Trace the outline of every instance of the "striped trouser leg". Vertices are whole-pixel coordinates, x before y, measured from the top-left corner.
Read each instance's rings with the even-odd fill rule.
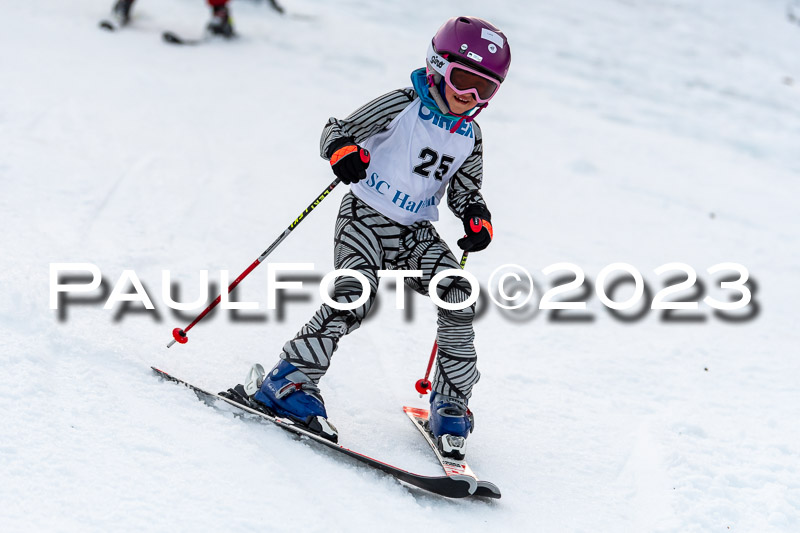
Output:
[[[435,375],[433,381],[433,388],[437,393],[469,399],[473,386],[478,382],[480,375],[476,365],[477,357],[474,346],[474,332],[472,324],[475,312],[475,304],[460,310],[447,310],[439,308],[437,340],[439,348]],[[430,281],[437,273],[447,269],[460,269],[459,264],[446,244],[438,235],[431,224],[425,222],[412,225],[411,231],[404,236],[397,265],[399,269],[421,270],[423,274],[422,278],[409,278],[408,285],[418,291],[427,295]],[[465,279],[458,277],[448,277],[439,282],[436,292],[442,300],[449,303],[461,302],[467,299],[471,292],[469,283]]]
[[[285,344],[280,357],[300,369],[314,381],[318,382],[328,369],[333,354],[337,348],[339,339],[357,328],[368,313],[374,301],[378,286],[377,272],[381,268],[387,248],[391,251],[392,239],[383,234],[394,233],[396,243],[400,228],[349,193],[343,198],[336,226],[334,253],[334,262],[336,269],[350,269],[358,271],[366,277],[370,286],[370,297],[365,303],[353,310],[337,310],[326,304],[322,305],[307,324],[303,326],[296,336]],[[352,303],[362,295],[361,283],[354,278],[345,276],[335,279],[333,300],[340,303]]]

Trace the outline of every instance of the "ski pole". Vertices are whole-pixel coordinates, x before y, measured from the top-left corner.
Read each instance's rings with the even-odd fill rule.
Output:
[[[430,357],[424,378],[420,379],[416,382],[415,387],[421,398],[430,391],[432,387],[429,377],[438,349],[438,337],[434,341]],[[462,270],[465,268],[468,252],[464,251],[461,258],[460,267]]]
[[[301,213],[265,251],[232,282],[227,289],[227,293],[231,293],[235,287],[274,251],[274,250],[293,230],[297,225],[327,197],[340,182],[338,177]],[[188,340],[187,334],[190,329],[201,320],[214,308],[221,302],[222,293],[187,326],[183,329],[175,328],[172,333],[174,338],[167,345],[168,349],[176,342],[184,345]]]

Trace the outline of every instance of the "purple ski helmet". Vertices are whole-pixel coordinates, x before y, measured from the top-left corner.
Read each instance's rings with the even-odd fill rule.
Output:
[[[453,61],[464,64],[498,80],[501,84],[507,75],[511,60],[510,48],[507,39],[502,31],[490,23],[481,18],[463,16],[451,18],[442,25],[433,38],[428,55],[428,63],[429,71],[436,71],[430,63],[432,52]]]

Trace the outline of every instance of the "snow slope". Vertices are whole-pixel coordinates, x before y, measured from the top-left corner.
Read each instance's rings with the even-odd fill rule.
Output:
[[[800,531],[800,367],[796,326],[800,173],[800,29],[785,19],[785,3],[777,0],[490,2],[393,2],[284,0],[293,16],[281,17],[260,2],[233,2],[240,41],[192,48],[169,47],[159,40],[161,29],[197,34],[208,16],[200,0],[138,1],[135,29],[112,35],[95,29],[112,0],[37,1],[4,4],[4,29],[0,36],[0,203],[3,215],[0,278],[0,517],[3,531],[309,530],[404,531],[422,526],[455,531]],[[694,266],[710,293],[725,298],[705,268],[728,260],[744,264],[757,282],[758,315],[749,321],[724,322],[701,303],[702,322],[663,322],[655,310],[630,323],[616,319],[591,295],[592,322],[557,323],[543,311],[512,321],[491,304],[476,325],[482,379],[470,404],[478,419],[469,454],[474,471],[502,487],[503,499],[492,503],[438,499],[300,442],[272,427],[243,422],[210,409],[185,390],[153,379],[150,364],[217,391],[240,381],[252,361],[272,365],[282,344],[319,305],[315,292],[258,321],[235,323],[219,312],[192,331],[190,344],[165,349],[172,327],[185,325],[193,315],[174,316],[161,299],[161,270],[170,269],[187,299],[196,298],[200,268],[236,274],[245,268],[332,179],[317,151],[320,129],[329,115],[344,116],[372,97],[408,84],[408,72],[422,65],[427,40],[447,17],[467,13],[490,19],[509,35],[513,51],[512,74],[480,121],[485,137],[485,195],[494,214],[495,242],[484,252],[471,256],[467,268],[485,283],[496,266],[515,262],[531,271],[540,289],[552,282],[540,270],[566,260],[582,267],[591,281],[606,264],[625,261],[637,267],[656,291],[664,283],[652,270],[674,260]],[[436,328],[431,304],[415,297],[413,323],[392,308],[392,290],[382,286],[383,304],[369,323],[344,341],[322,385],[329,411],[348,446],[422,473],[436,474],[438,467],[399,408],[405,403],[424,405],[411,388],[423,372]],[[94,262],[111,287],[124,269],[135,269],[155,303],[159,314],[102,309],[103,299],[67,308],[64,320],[48,307],[50,262]],[[333,222],[342,190],[336,190],[272,256],[278,262],[315,262],[319,274],[330,270]],[[239,298],[266,303],[266,272],[259,268],[241,287]],[[439,232],[454,246],[461,224],[444,210]]]

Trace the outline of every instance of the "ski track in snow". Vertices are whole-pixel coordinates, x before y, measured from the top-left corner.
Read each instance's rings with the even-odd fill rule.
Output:
[[[281,17],[261,2],[232,3],[240,41],[174,48],[160,42],[161,30],[198,35],[209,15],[200,0],[138,1],[133,29],[110,35],[95,28],[113,1],[39,1],[4,5],[7,25],[0,36],[0,209],[4,215],[0,279],[0,522],[3,531],[159,531],[281,529],[370,531],[418,528],[477,531],[800,531],[800,402],[797,313],[800,98],[800,29],[786,20],[786,3],[779,0],[492,2],[391,2],[284,0],[293,17]],[[483,283],[501,263],[521,263],[544,288],[543,267],[566,260],[582,267],[590,280],[609,262],[635,264],[654,289],[663,283],[651,270],[670,261],[686,262],[710,285],[705,268],[727,260],[745,264],[758,284],[759,316],[750,322],[726,323],[701,304],[705,322],[664,324],[655,312],[629,325],[616,320],[591,296],[592,323],[556,324],[542,310],[523,322],[508,321],[493,305],[475,325],[482,378],[470,403],[477,417],[468,457],[476,473],[500,486],[504,497],[497,502],[450,501],[428,495],[294,439],[280,430],[209,408],[186,389],[154,379],[150,364],[214,391],[239,383],[252,362],[272,365],[281,346],[316,309],[317,295],[290,304],[282,321],[271,310],[260,320],[236,325],[217,312],[192,331],[188,345],[164,349],[173,327],[187,324],[194,314],[173,315],[161,301],[161,269],[170,269],[185,301],[197,298],[198,270],[241,272],[332,179],[318,152],[319,133],[329,115],[342,117],[375,96],[409,83],[409,72],[422,65],[427,40],[446,17],[471,13],[489,19],[508,33],[514,57],[508,81],[480,119],[485,139],[485,193],[497,236],[488,251],[470,256],[468,267]],[[438,474],[439,466],[400,409],[403,404],[423,405],[412,386],[423,374],[435,332],[433,307],[417,296],[411,325],[392,309],[394,292],[382,286],[380,310],[344,341],[321,388],[344,445],[420,473]],[[124,268],[137,271],[160,315],[102,310],[102,302],[68,308],[64,322],[48,307],[50,262],[93,262],[111,287]],[[333,223],[343,191],[337,189],[273,255],[276,262],[314,262],[319,273],[331,268]],[[265,302],[266,273],[257,269],[237,291],[238,299]],[[454,246],[462,225],[443,207],[439,231]]]

